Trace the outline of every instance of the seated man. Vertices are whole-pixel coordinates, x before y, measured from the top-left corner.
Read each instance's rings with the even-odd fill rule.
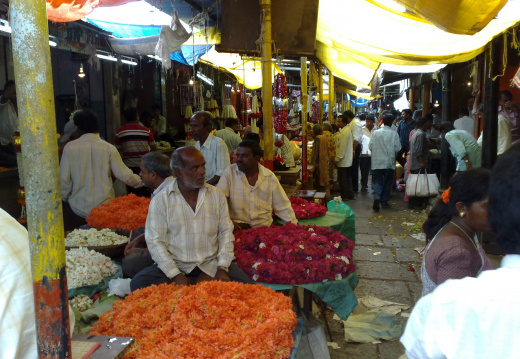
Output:
[[[408,358],[412,359],[435,358],[518,358],[520,347],[516,338],[520,335],[520,325],[518,319],[520,315],[520,287],[518,280],[520,273],[520,212],[517,207],[520,200],[520,182],[516,179],[520,178],[520,146],[516,145],[504,154],[494,166],[489,187],[489,222],[497,235],[496,243],[506,254],[499,269],[484,271],[476,278],[471,277],[455,280],[449,280],[437,287],[434,292],[421,298],[414,307],[401,340],[405,347]]]
[[[230,166],[223,172],[217,187],[222,190],[228,199],[230,216],[237,228],[268,226],[273,222],[272,212],[286,222],[297,223],[294,212],[285,192],[273,172],[258,163],[263,154],[259,144],[253,141],[243,141],[238,145],[237,158],[237,163]]]
[[[140,166],[141,171],[140,176],[146,187],[152,191],[151,198],[155,196],[174,180],[172,174],[172,170],[170,166],[170,158],[163,154],[156,152],[151,152],[143,156]],[[154,262],[147,248],[144,233],[144,227],[140,227],[136,232],[136,237],[128,243],[125,248],[124,257],[122,263],[122,269],[125,276],[131,278],[141,270],[153,264]]]
[[[191,281],[219,280],[228,281],[232,278],[238,281],[251,282],[244,273],[232,261],[234,256],[232,226],[225,197],[219,189],[205,183],[205,159],[201,152],[193,147],[182,147],[174,152],[171,159],[171,166],[176,178],[151,200],[145,230],[147,245],[155,264],[140,271],[131,281],[131,291],[155,284],[174,283],[187,286]]]

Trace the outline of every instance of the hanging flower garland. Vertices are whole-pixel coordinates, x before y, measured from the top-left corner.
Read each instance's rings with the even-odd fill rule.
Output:
[[[118,197],[100,206],[93,208],[86,219],[89,226],[97,228],[108,228],[117,229],[136,230],[140,227],[145,226],[148,209],[151,199],[143,197],[139,197],[134,194],[129,194],[129,195]]]
[[[274,81],[273,88],[273,97],[281,98],[285,98],[288,97],[288,89],[286,76],[283,74],[277,74]]]
[[[259,227],[235,232],[235,255],[238,266],[248,274],[254,281],[279,284],[300,284],[334,280],[340,280],[356,270],[356,266],[352,261],[352,252],[354,248],[354,243],[339,233],[328,229],[324,227],[295,225],[290,222],[283,226]]]
[[[290,200],[293,209],[295,213],[297,219],[309,219],[324,216],[327,211],[327,207],[320,204],[308,201],[302,198],[296,197],[291,197]]]
[[[273,125],[276,132],[281,134],[285,134],[286,132],[287,126],[288,110],[286,109],[279,109],[274,112],[273,117]]]
[[[271,358],[287,359],[294,344],[292,333],[297,325],[290,298],[259,285],[250,285],[233,282],[210,281],[193,286],[180,286],[163,284],[142,289],[133,292],[123,300],[117,301],[113,304],[113,310],[101,315],[99,320],[90,331],[90,335],[134,337],[137,343],[124,358],[130,359],[141,358]]]
[[[313,123],[319,123],[319,103],[318,101],[314,101],[312,105],[312,115],[310,121]]]

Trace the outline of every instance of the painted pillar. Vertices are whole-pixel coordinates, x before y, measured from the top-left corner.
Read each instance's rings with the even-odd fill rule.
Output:
[[[501,61],[500,56],[501,39],[497,38],[490,43],[488,51],[486,52],[485,63],[486,75],[484,81],[484,110],[482,148],[482,166],[491,170],[497,158],[498,136],[498,113],[499,91],[499,83],[498,79],[493,80],[500,72]]]
[[[333,116],[336,99],[335,98],[335,93],[334,76],[330,70],[329,71],[329,97],[328,95],[329,101],[328,120],[331,125],[334,121],[334,116]]]
[[[447,189],[449,185],[449,178],[454,174],[452,167],[453,158],[448,143],[444,137],[441,138],[441,157],[440,180],[441,189]],[[451,66],[449,65],[445,67],[442,73],[442,119],[449,119],[451,112],[451,98],[452,76]]]
[[[262,82],[263,126],[264,154],[264,165],[271,170],[273,169],[273,114],[272,91],[272,50],[271,27],[271,0],[260,0],[260,4],[262,12],[263,28],[264,30],[262,46]]]
[[[412,114],[415,110],[415,104],[414,89],[412,86],[409,91],[409,108],[412,112]]]
[[[321,62],[319,62],[318,65],[318,81],[319,101],[319,124],[322,125],[324,113],[324,106],[323,85],[323,66]]]
[[[430,112],[430,87],[431,83],[428,83],[423,85],[423,104],[422,115],[423,117],[429,114]]]
[[[31,253],[35,303],[38,349],[40,358],[70,358],[71,352],[65,261],[64,234],[57,143],[53,85],[45,0],[11,0],[10,5],[10,19],[12,30],[12,45],[22,147],[23,160],[26,178],[25,183],[29,237]]]
[[[303,188],[306,189],[308,181],[307,160],[308,153],[307,142],[307,57],[301,57],[301,93],[302,109],[301,113],[302,119],[302,180]]]

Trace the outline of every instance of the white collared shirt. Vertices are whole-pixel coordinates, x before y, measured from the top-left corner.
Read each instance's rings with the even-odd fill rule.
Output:
[[[227,146],[223,140],[210,134],[202,146],[201,148],[200,141],[197,141],[195,147],[202,153],[206,161],[205,170],[206,168],[205,177],[206,182],[215,176],[221,176],[223,170],[230,166],[230,158]]]
[[[497,155],[501,155],[507,151],[510,148],[512,139],[511,126],[510,120],[505,116],[501,113],[499,113],[498,118],[498,123],[497,146]],[[477,142],[482,148],[483,135],[483,131],[477,141]]]
[[[195,212],[189,205],[178,188],[177,178],[175,179],[153,198],[150,205],[146,223],[145,234],[147,245],[153,259],[168,278],[172,278],[181,273],[188,274],[196,267],[214,278],[218,266],[228,268],[234,258],[233,235],[233,225],[229,217],[227,201],[222,191],[213,186],[206,184],[199,191]]]
[[[2,264],[0,268],[0,273],[2,280],[0,295],[0,358],[12,358],[29,359],[38,357],[38,351],[36,339],[36,327],[33,288],[33,280],[31,272],[31,262],[28,233],[26,229],[6,212],[0,208],[0,260]]]
[[[371,170],[380,169],[395,169],[396,164],[395,155],[400,150],[401,146],[397,132],[396,132],[389,127],[383,125],[383,127],[374,132],[371,138],[368,146],[372,154],[371,165]]]
[[[0,103],[0,145],[4,146],[10,144],[14,135],[16,131],[19,131],[19,122],[15,108],[13,103],[9,99],[5,104]]]
[[[123,162],[119,153],[115,147],[102,139],[96,134],[88,133],[75,140],[68,143],[64,148],[60,164],[61,187],[63,200],[68,201],[72,209],[78,216],[85,217],[90,213],[91,209],[107,202],[115,197],[112,179],[112,174],[118,179],[130,186],[136,188],[142,186],[142,179],[131,171]]]
[[[242,140],[240,136],[241,135],[236,134],[232,128],[227,127],[225,128],[216,132],[216,136],[222,139],[225,143],[228,149],[229,154],[230,154],[234,151],[233,150],[237,149],[238,145]]]
[[[477,278],[467,277],[463,279],[446,281],[432,293],[420,299],[413,310],[401,339],[409,359],[453,359],[466,358],[479,359],[498,358],[503,359],[518,358],[520,351],[520,282],[520,255],[506,255],[502,260],[501,268],[482,272]]]
[[[258,179],[254,186],[250,185],[244,173],[238,169],[237,164],[233,164],[224,171],[218,183],[217,187],[223,191],[229,202],[229,211],[231,219],[238,222],[247,223],[252,227],[265,226],[270,226],[273,221],[272,211],[284,221],[296,224],[297,220],[288,197],[273,172],[259,164],[259,170]]]
[[[174,177],[172,176],[167,176],[163,181],[153,192],[151,195],[151,199],[152,198],[158,194],[160,192],[174,180]]]
[[[358,141],[356,142],[361,143],[363,134],[362,125],[360,121],[356,116],[347,126],[349,126],[351,130],[352,138],[353,136],[353,141]]]
[[[353,139],[350,126],[346,125],[338,132],[336,150],[336,162],[338,163],[337,167],[351,167],[353,160]]]

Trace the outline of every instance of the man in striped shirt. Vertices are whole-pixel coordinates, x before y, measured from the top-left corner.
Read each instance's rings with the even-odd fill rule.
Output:
[[[149,129],[139,123],[139,116],[136,108],[128,108],[124,113],[127,123],[116,131],[114,143],[115,143],[117,149],[121,152],[124,162],[135,174],[139,174],[141,159],[148,152],[157,150],[153,135]]]

